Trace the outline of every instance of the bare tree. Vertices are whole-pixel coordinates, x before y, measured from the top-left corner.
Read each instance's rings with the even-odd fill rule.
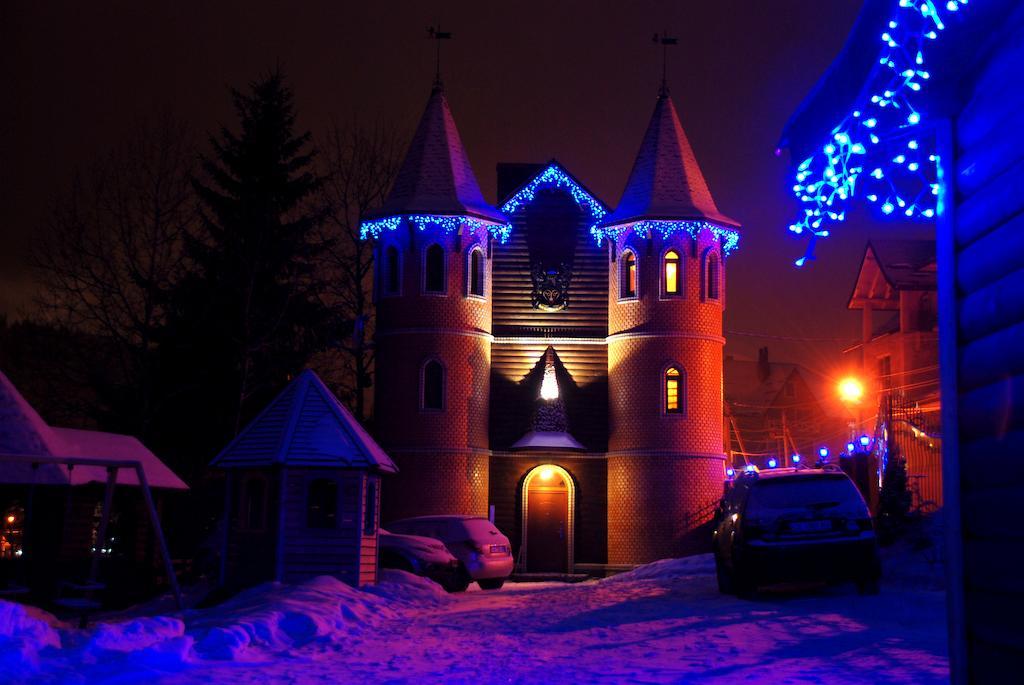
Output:
[[[82,374],[78,381],[100,386],[98,396],[113,422],[144,435],[159,409],[157,395],[158,336],[165,321],[165,295],[182,272],[184,233],[195,218],[195,198],[190,179],[196,156],[193,137],[187,125],[168,114],[137,122],[127,140],[74,180],[70,192],[55,201],[47,225],[33,245],[32,261],[42,288],[36,302],[44,319],[77,335],[88,354],[102,354],[102,361],[76,359],[70,354],[59,362],[67,374]]]
[[[335,122],[320,146],[326,168],[326,179],[321,191],[321,200],[325,212],[324,239],[329,246],[323,263],[328,289],[326,295],[341,326],[336,344],[342,358],[340,373],[328,373],[327,377],[349,404],[358,419],[364,420],[366,412],[366,390],[370,387],[374,353],[369,343],[373,329],[373,244],[360,238],[359,217],[383,202],[392,184],[401,160],[401,137],[388,125],[378,124],[368,128],[353,120],[343,125]]]

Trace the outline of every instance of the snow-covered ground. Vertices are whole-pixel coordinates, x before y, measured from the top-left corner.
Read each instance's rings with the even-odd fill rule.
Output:
[[[743,682],[802,683],[935,683],[947,681],[944,598],[935,576],[940,572],[908,549],[886,565],[892,568],[879,596],[860,597],[851,587],[766,592],[751,602],[717,594],[710,556],[658,562],[609,579],[578,584],[509,584],[497,593],[472,589],[463,595],[447,595],[431,582],[397,571],[385,572],[384,583],[366,591],[356,590],[325,576],[295,587],[257,587],[214,609],[188,611],[183,618],[141,617],[101,623],[79,632],[39,611],[0,601],[0,680],[51,683],[183,683],[528,682],[726,683]]]

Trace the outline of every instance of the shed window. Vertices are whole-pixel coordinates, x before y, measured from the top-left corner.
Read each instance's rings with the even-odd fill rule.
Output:
[[[677,295],[681,292],[680,279],[680,258],[678,253],[674,250],[670,250],[664,254],[663,264],[664,293],[667,295]]]
[[[307,528],[332,529],[336,527],[336,523],[338,503],[338,484],[334,479],[318,478],[311,481],[308,488],[307,505]]]
[[[682,395],[683,376],[680,370],[675,367],[670,367],[665,371],[664,380],[664,387],[665,409],[666,413],[682,413],[683,400]]]
[[[620,298],[631,298],[637,296],[637,262],[635,254],[628,250],[623,253],[621,261],[620,288]]]
[[[478,248],[474,248],[470,250],[469,265],[469,281],[468,294],[474,296],[483,297],[485,294],[483,252]]]
[[[422,405],[423,409],[438,410],[443,409],[444,384],[444,369],[440,362],[433,360],[429,360],[423,368],[422,389]]]
[[[384,293],[390,295],[397,294],[400,289],[400,268],[399,253],[397,247],[391,246],[386,249],[385,264]]]
[[[241,517],[244,528],[250,530],[261,530],[265,528],[267,489],[266,480],[262,477],[250,477],[243,482],[241,503],[242,507]]]
[[[442,293],[446,291],[445,276],[445,257],[443,248],[437,244],[432,244],[427,249],[425,254],[424,265],[425,269],[424,286],[425,291],[431,293]]]
[[[710,253],[707,258],[705,272],[706,280],[705,291],[707,300],[718,300],[720,296],[720,271],[718,257],[715,253]]]
[[[377,479],[372,477],[367,479],[366,490],[366,496],[364,502],[364,520],[363,535],[372,535],[376,532],[377,524]]]

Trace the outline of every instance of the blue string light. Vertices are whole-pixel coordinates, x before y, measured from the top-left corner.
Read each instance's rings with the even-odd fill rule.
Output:
[[[599,244],[606,238],[615,241],[622,234],[631,229],[640,237],[648,237],[656,230],[664,239],[675,233],[685,232],[692,238],[696,239],[701,231],[705,230],[711,232],[715,238],[721,240],[723,253],[727,255],[737,248],[739,241],[739,233],[734,230],[722,227],[706,221],[698,220],[645,220],[636,222],[601,228],[597,226],[591,227],[591,232]]]
[[[377,238],[386,231],[392,231],[398,229],[404,221],[408,221],[421,231],[425,231],[432,226],[440,229],[447,234],[455,233],[463,227],[471,232],[482,231],[488,231],[501,243],[507,242],[511,231],[511,224],[483,220],[466,216],[434,215],[396,215],[363,222],[360,227],[361,239],[365,240],[369,237]]]
[[[501,208],[502,213],[510,216],[523,206],[530,203],[534,200],[537,191],[544,188],[559,188],[568,191],[580,208],[589,213],[592,224],[597,224],[607,213],[605,207],[577,183],[556,164],[551,164],[542,172],[504,203]]]
[[[968,4],[968,0],[948,0],[941,9],[931,0],[900,0],[895,14],[881,35],[880,68],[875,70],[854,109],[831,132],[830,138],[817,153],[799,163],[792,191],[804,206],[802,217],[788,227],[793,234],[809,237],[806,253],[794,262],[800,267],[813,258],[815,240],[829,236],[828,226],[845,221],[847,203],[858,191],[884,215],[919,220],[931,220],[938,212],[938,162],[933,137],[921,131],[920,93],[931,76],[925,66],[925,48],[947,27],[942,20]]]

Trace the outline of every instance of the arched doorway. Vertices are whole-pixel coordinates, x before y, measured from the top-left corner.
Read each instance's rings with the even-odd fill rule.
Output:
[[[527,572],[540,573],[544,572],[569,573],[573,567],[575,487],[572,477],[565,469],[553,464],[544,464],[531,469],[524,479],[522,489],[522,552],[524,565]]]

